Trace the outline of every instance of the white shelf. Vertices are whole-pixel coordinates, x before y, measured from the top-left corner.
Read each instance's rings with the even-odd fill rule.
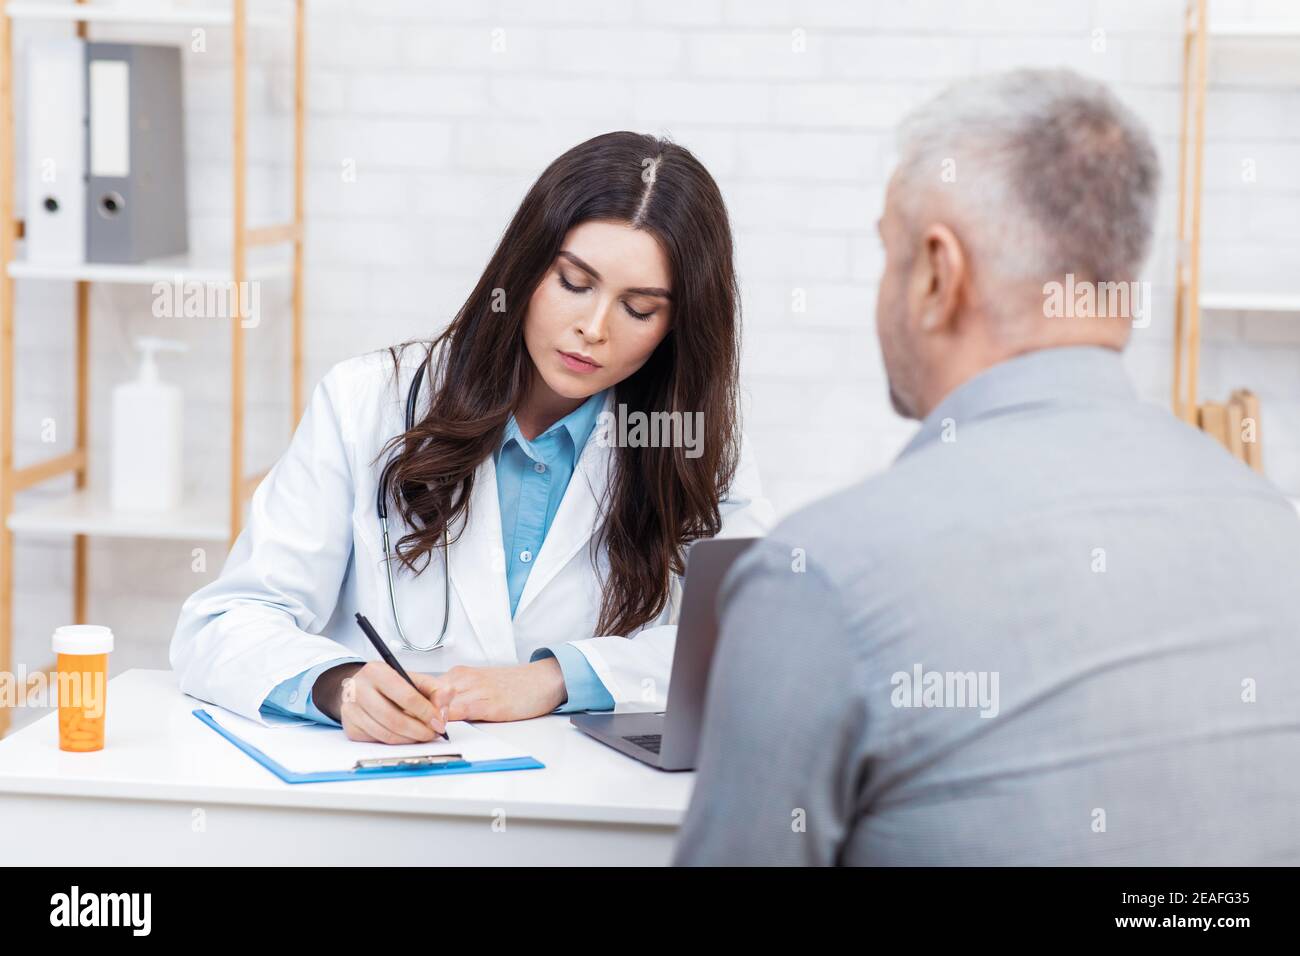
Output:
[[[93,491],[82,490],[10,513],[7,523],[11,532],[48,536],[83,534],[110,537],[146,539],[226,541],[229,536],[229,524],[226,506],[209,501],[186,503],[174,511],[150,513],[117,512],[108,505],[107,495]]]
[[[32,0],[5,3],[5,12],[14,20],[104,23],[133,23],[170,24],[189,26],[232,26],[233,12],[228,0],[226,8],[194,7],[150,0],[145,2],[76,4],[68,2],[36,2]],[[289,20],[259,13],[249,13],[246,18],[250,26],[286,26]]]
[[[1285,313],[1300,312],[1300,293],[1256,293],[1234,292],[1203,292],[1200,296],[1200,305],[1203,310],[1253,312],[1272,312]]]
[[[230,266],[209,262],[197,262],[189,254],[152,260],[135,264],[89,263],[65,264],[32,263],[17,259],[9,263],[8,273],[14,279],[39,279],[151,285],[157,282],[174,282],[178,278],[183,282],[228,283],[234,280]],[[292,276],[292,260],[286,255],[262,258],[250,257],[247,264],[247,280],[265,280]]]
[[[1274,21],[1262,20],[1225,20],[1219,21],[1211,20],[1208,24],[1208,35],[1214,37],[1256,39],[1277,39],[1300,38],[1300,20],[1278,20]]]

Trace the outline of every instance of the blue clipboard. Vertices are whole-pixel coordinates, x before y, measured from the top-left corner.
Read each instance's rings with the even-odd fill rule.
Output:
[[[215,721],[205,709],[197,709],[191,712],[200,720],[283,781],[290,784],[343,781],[414,776],[430,776],[535,769],[544,769],[545,765],[531,757],[524,757],[423,767],[402,767],[360,770],[321,771],[305,773],[290,771],[258,749],[235,735]]]

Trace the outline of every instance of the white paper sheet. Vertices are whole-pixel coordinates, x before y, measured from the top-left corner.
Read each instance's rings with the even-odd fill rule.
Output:
[[[452,722],[447,727],[450,741],[438,739],[428,743],[400,745],[358,742],[348,739],[340,728],[319,724],[265,726],[212,705],[205,708],[217,723],[291,772],[301,773],[352,770],[357,760],[369,758],[458,753],[471,762],[528,756],[477,727],[465,722]]]

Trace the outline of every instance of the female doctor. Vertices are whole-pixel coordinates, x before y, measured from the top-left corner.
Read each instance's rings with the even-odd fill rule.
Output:
[[[588,140],[555,160],[529,190],[473,291],[446,330],[429,343],[411,343],[339,363],[318,384],[289,447],[252,495],[249,518],[219,577],[184,602],[169,653],[182,690],[253,719],[285,714],[340,725],[351,739],[403,743],[431,740],[451,720],[513,721],[561,710],[664,708],[686,545],[704,536],[764,534],[773,518],[737,423],[738,305],[729,226],[721,195],[711,176],[687,149],[650,136],[617,131]],[[379,660],[353,618],[358,611],[370,619],[419,687],[419,693]],[[643,426],[676,418],[675,430]]]

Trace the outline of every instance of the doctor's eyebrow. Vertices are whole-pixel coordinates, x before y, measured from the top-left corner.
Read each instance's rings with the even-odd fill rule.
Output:
[[[599,281],[603,278],[596,269],[574,254],[566,250],[558,252],[559,257],[567,260],[584,271],[594,279]],[[665,298],[671,301],[672,297],[669,291],[658,287],[640,287],[623,290],[627,293]]]

